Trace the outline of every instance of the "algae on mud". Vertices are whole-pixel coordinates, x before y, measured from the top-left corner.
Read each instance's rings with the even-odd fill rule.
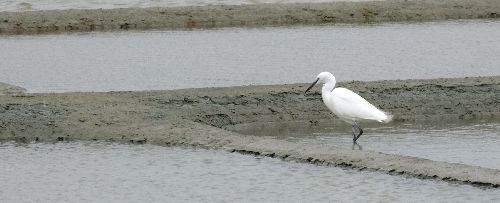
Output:
[[[275,4],[237,5],[218,5],[195,7],[129,8],[113,9],[69,10],[30,11],[26,12],[0,12],[0,34],[31,34],[55,32],[120,30],[137,29],[143,30],[152,29],[180,29],[259,26],[277,26],[305,24],[350,23],[394,22],[403,21],[423,21],[461,19],[494,19],[500,17],[500,1],[491,0],[388,0],[386,1],[347,2],[315,3]]]
[[[390,173],[463,182],[473,184],[500,187],[500,170],[428,160],[419,158],[365,151],[356,151],[321,147],[305,143],[295,143],[268,137],[245,135],[229,130],[240,124],[256,122],[293,121],[299,120],[314,123],[335,119],[322,103],[318,91],[304,95],[306,84],[287,85],[231,87],[223,88],[207,88],[160,91],[90,93],[25,94],[0,97],[0,141],[10,140],[25,141],[98,140],[107,140],[120,142],[147,143],[162,145],[185,145],[223,149],[230,151],[305,161],[317,164],[341,166],[359,169],[379,170]],[[357,81],[340,83],[339,86],[348,87],[382,109],[395,114],[395,122],[408,122],[479,119],[500,120],[500,76],[468,78],[361,82]]]

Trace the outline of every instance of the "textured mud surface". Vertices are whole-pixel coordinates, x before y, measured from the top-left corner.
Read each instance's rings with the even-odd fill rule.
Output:
[[[423,21],[457,19],[471,19],[500,18],[500,0],[389,0],[387,1],[358,2],[307,3],[299,4],[267,4],[245,5],[220,5],[197,7],[140,8],[77,10],[61,10],[18,12],[0,12],[0,34],[24,34],[77,31],[145,29],[182,29],[255,26],[275,26],[305,24],[348,23],[364,23],[396,21]]]
[[[11,140],[22,141],[105,140],[121,142],[148,143],[167,146],[174,145],[185,145],[223,149],[230,151],[310,162],[317,164],[341,166],[365,170],[379,170],[389,173],[462,182],[496,187],[500,186],[500,170],[428,160],[419,158],[385,154],[376,152],[335,149],[306,144],[295,143],[271,138],[240,134],[226,129],[234,129],[236,125],[254,122],[303,121],[313,124],[336,119],[323,105],[317,88],[305,96],[303,92],[307,84],[189,89],[184,90],[128,92],[40,94],[28,94],[6,95],[0,97],[0,141]],[[395,117],[394,122],[404,122],[470,120],[483,119],[500,120],[500,76],[475,78],[361,82],[340,83],[339,86],[348,87],[383,109],[393,113]]]

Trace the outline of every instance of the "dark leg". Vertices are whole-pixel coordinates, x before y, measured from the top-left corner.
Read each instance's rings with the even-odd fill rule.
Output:
[[[355,142],[357,138],[355,137],[357,137],[356,133],[357,135],[356,131],[357,127],[353,124],[352,126],[352,130],[353,140]]]
[[[363,133],[363,131],[356,122],[355,120],[353,127],[353,134],[354,136],[353,141],[356,142]],[[356,136],[354,133],[354,127],[355,127],[359,130],[359,134]]]

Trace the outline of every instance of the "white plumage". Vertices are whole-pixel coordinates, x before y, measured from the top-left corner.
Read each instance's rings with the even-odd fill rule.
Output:
[[[336,80],[332,74],[328,72],[323,72],[318,75],[316,80],[306,91],[310,90],[315,84],[319,83],[319,84],[323,83],[322,90],[322,98],[324,103],[330,111],[331,111],[341,119],[351,124],[353,132],[353,140],[356,141],[361,135],[363,131],[357,123],[357,121],[364,120],[372,120],[380,122],[389,122],[392,118],[392,116],[380,110],[360,96],[349,89],[343,88],[335,88]],[[358,129],[359,133],[356,133],[356,129]]]

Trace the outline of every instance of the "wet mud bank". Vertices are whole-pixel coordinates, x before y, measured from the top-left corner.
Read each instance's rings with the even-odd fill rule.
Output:
[[[237,126],[245,123],[300,121],[312,123],[338,121],[322,104],[318,87],[308,95],[303,93],[308,84],[292,84],[290,85],[253,86],[218,88],[207,88],[161,91],[86,93],[35,94],[20,94],[0,96],[0,141],[14,140],[22,142],[39,141],[101,140],[137,143],[147,143],[165,146],[182,145],[207,148],[222,149],[229,151],[299,161],[309,162],[314,164],[339,166],[363,170],[372,170],[411,176],[461,182],[476,185],[495,187],[500,186],[500,170],[436,161],[413,157],[386,154],[377,152],[337,149],[302,143],[295,143],[266,136],[246,135],[237,132]],[[394,122],[404,122],[474,120],[486,119],[500,121],[500,76],[450,79],[355,82],[340,83],[339,86],[350,88],[383,109],[394,114]]]
[[[59,32],[120,30],[175,29],[270,26],[303,25],[345,23],[364,23],[410,21],[425,21],[459,19],[493,19],[500,18],[500,1],[494,0],[394,0],[386,1],[358,2],[307,3],[287,4],[224,5],[181,7],[141,8],[104,9],[82,10],[61,10],[14,12],[0,12],[0,34],[29,34]]]

